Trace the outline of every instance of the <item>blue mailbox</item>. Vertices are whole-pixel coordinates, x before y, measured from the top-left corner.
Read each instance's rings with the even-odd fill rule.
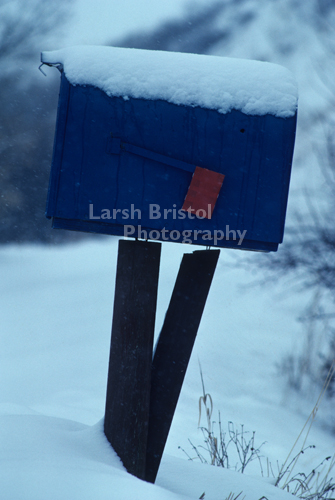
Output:
[[[276,251],[283,235],[296,126],[297,92],[293,78],[286,69],[273,64],[217,57],[108,47],[75,47],[59,51],[42,53],[42,63],[58,66],[62,73],[55,141],[47,206],[47,217],[53,218],[53,228],[59,228],[147,239],[253,250]]]

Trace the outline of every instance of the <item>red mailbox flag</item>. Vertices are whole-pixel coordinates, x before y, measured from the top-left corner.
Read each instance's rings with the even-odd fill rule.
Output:
[[[198,215],[205,218],[211,219],[212,214],[221,188],[225,175],[203,168],[197,166],[195,170],[187,193],[183,205],[182,210],[195,213],[200,210],[203,211]]]

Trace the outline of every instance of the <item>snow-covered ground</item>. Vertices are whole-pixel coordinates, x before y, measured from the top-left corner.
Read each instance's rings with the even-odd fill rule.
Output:
[[[277,286],[262,287],[252,284],[255,278],[253,274],[235,265],[244,261],[246,253],[227,250],[222,251],[189,366],[155,487],[141,481],[126,473],[102,432],[109,351],[111,321],[117,251],[117,238],[107,237],[102,239],[58,248],[34,246],[8,246],[0,249],[1,369],[0,481],[2,496],[5,500],[116,499],[146,499],[199,498],[204,491],[206,500],[223,500],[232,492],[256,500],[264,495],[269,499],[278,499],[287,494],[271,485],[268,478],[262,479],[258,463],[250,465],[249,476],[203,464],[188,461],[180,446],[192,455],[188,437],[196,446],[204,441],[198,426],[198,403],[201,392],[199,361],[202,367],[206,389],[212,396],[214,403],[213,417],[216,422],[219,409],[224,429],[230,420],[237,426],[243,424],[246,431],[256,431],[256,447],[267,441],[261,450],[263,456],[269,458],[275,469],[284,461],[314,404],[304,400],[292,401],[285,395],[284,384],[276,373],[276,364],[287,350],[291,350],[301,333],[295,317],[305,299],[292,290]],[[162,255],[156,331],[160,329],[172,290],[182,254],[196,249],[189,246],[165,243]],[[298,468],[310,469],[334,451],[335,437],[323,430],[322,419],[315,421],[308,442],[318,447],[305,454]],[[266,459],[263,462],[266,476]],[[258,253],[253,258],[263,258]]]

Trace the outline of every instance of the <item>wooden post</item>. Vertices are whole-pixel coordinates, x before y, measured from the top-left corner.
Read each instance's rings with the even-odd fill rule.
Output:
[[[105,435],[122,461],[128,472],[143,480],[145,475],[145,467],[149,412],[151,368],[160,259],[161,243],[138,241],[120,240],[117,267],[109,367],[104,428]]]
[[[158,470],[188,364],[216,266],[220,250],[207,250],[184,255],[182,261],[169,306],[155,351],[152,369],[150,403],[149,427],[145,479],[154,484]]]

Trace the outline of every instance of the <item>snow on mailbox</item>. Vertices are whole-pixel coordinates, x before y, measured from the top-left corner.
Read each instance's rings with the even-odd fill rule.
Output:
[[[278,65],[263,62],[210,56],[106,47],[91,47],[87,46],[42,53],[42,63],[58,66],[62,73],[55,141],[46,216],[53,219],[53,227],[146,239],[255,250],[275,251],[282,242],[296,126],[297,92],[294,80],[289,71]]]

